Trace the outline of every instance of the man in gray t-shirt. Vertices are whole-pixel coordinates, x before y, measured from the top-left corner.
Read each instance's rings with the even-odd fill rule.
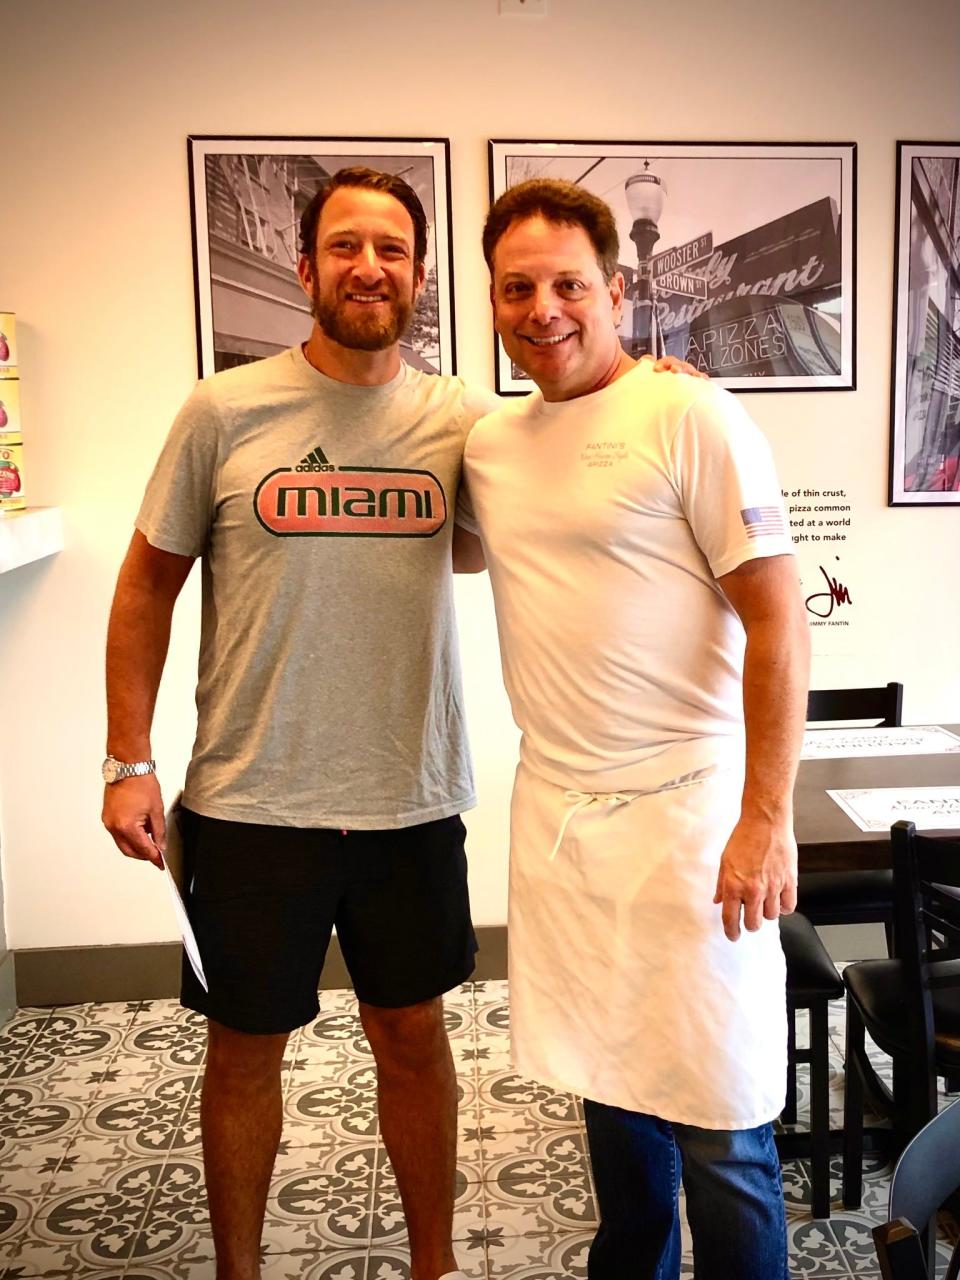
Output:
[[[465,434],[495,400],[451,378],[425,376],[401,364],[398,344],[424,280],[426,217],[412,188],[392,175],[346,169],[314,198],[301,220],[300,280],[313,305],[314,327],[305,346],[201,381],[182,409],[151,477],[117,586],[108,637],[108,730],[104,822],[123,854],[160,864],[165,841],[163,807],[150,750],[150,728],[175,602],[195,558],[201,558],[203,595],[197,731],[181,809],[191,918],[210,990],[185,965],[181,1001],[208,1018],[208,1047],[201,1113],[206,1181],[219,1276],[257,1278],[265,1203],[281,1130],[280,1065],[288,1033],[316,1016],[319,974],[334,923],[358,995],[361,1019],[377,1060],[380,1126],[405,1206],[414,1280],[459,1277],[451,1245],[455,1162],[456,1084],[440,996],[470,976],[474,954],[460,813],[474,803],[455,641],[450,564],[458,543],[453,517]]]

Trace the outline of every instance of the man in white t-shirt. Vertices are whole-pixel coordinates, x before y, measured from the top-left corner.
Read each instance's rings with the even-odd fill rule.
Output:
[[[783,1106],[786,1051],[784,966],[776,917],[795,908],[797,863],[790,802],[804,720],[809,644],[781,492],[765,440],[732,395],[693,377],[655,378],[622,351],[617,331],[624,293],[614,218],[604,203],[572,184],[535,180],[508,190],[492,208],[483,233],[496,326],[508,355],[536,381],[539,391],[478,421],[466,442],[465,475],[494,590],[505,681],[523,737],[512,811],[509,937],[513,1048],[519,1071],[583,1095],[601,1224],[589,1255],[590,1280],[673,1280],[681,1268],[677,1200],[682,1170],[698,1280],[782,1280],[786,1275],[785,1223],[779,1167],[770,1124]]]

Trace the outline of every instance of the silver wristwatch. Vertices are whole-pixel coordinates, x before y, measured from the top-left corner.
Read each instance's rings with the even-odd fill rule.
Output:
[[[110,784],[135,776],[144,776],[156,773],[156,764],[153,759],[129,763],[121,762],[109,754],[102,763],[102,776],[105,783]]]

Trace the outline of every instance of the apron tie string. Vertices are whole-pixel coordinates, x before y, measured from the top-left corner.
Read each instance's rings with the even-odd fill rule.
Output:
[[[614,806],[627,805],[645,792],[638,791],[631,792],[587,793],[568,789],[564,796],[570,805],[565,814],[548,861],[553,861],[560,849],[570,822],[582,810],[595,803],[604,803]]]

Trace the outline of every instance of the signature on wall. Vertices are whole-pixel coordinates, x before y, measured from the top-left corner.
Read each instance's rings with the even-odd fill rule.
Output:
[[[830,576],[825,568],[821,565],[819,571],[826,584],[826,589],[812,594],[806,597],[805,604],[808,611],[820,618],[829,618],[833,613],[835,608],[853,603],[849,589],[836,578]]]

